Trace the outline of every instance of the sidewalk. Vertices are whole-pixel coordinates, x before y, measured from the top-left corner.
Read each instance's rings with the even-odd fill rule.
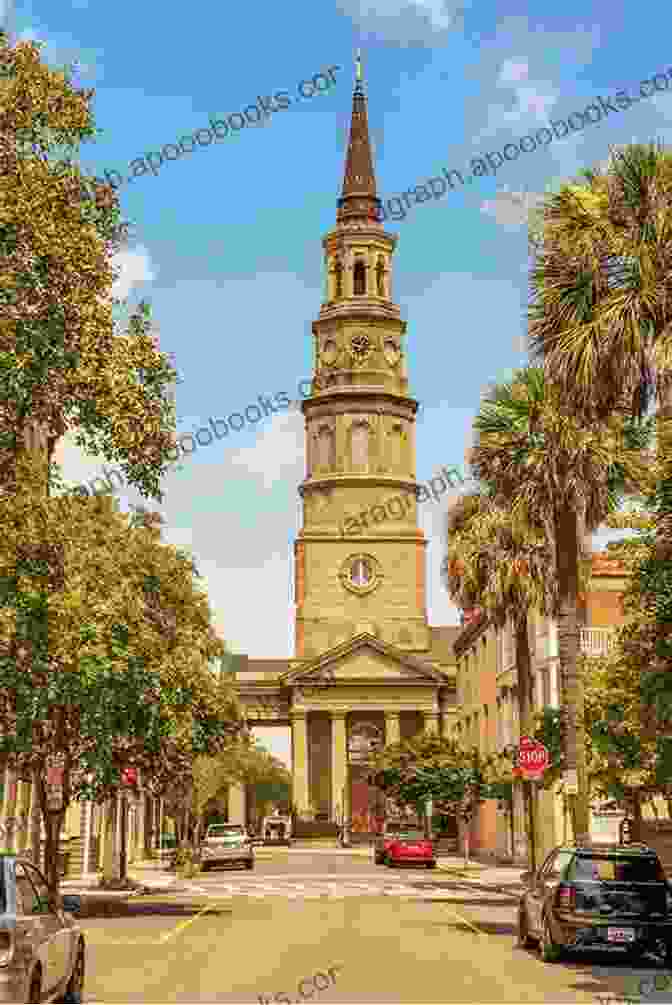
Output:
[[[514,866],[495,866],[471,861],[465,871],[464,859],[456,856],[440,856],[437,860],[439,869],[452,875],[461,880],[474,886],[494,889],[514,895],[522,892],[523,888],[520,878],[522,868]]]
[[[99,885],[102,878],[102,872],[90,873],[72,880],[65,880],[60,883],[59,890],[63,893],[86,894],[87,898],[91,896],[121,899],[131,896],[136,896],[174,888],[181,882],[174,872],[170,872],[164,869],[162,863],[154,860],[144,860],[132,864],[127,871],[128,878],[136,885],[136,889],[123,890],[103,889]]]

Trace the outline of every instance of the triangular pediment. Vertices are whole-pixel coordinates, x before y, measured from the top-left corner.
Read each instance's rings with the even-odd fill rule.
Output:
[[[286,686],[306,685],[316,680],[327,679],[333,683],[357,683],[361,681],[396,684],[408,683],[442,685],[447,683],[446,678],[427,663],[371,635],[363,633],[325,652],[318,657],[283,675],[280,681]]]

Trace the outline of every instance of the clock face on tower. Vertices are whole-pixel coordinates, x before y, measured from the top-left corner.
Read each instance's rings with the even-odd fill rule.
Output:
[[[370,337],[364,332],[357,332],[350,338],[350,351],[354,361],[360,363],[366,360],[372,352],[373,347]]]
[[[375,589],[379,586],[382,578],[382,570],[379,563],[372,555],[358,554],[348,557],[341,568],[341,579],[345,588],[352,592],[360,595],[368,593]]]

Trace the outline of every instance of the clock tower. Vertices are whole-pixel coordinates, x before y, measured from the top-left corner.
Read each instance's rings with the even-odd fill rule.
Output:
[[[364,633],[410,655],[430,659],[431,639],[427,622],[425,592],[425,539],[417,524],[415,461],[415,420],[418,404],[409,394],[406,361],[406,324],[392,298],[392,268],[397,238],[378,221],[380,202],[377,194],[361,68],[359,57],[344,178],[335,227],[323,239],[326,280],[325,298],[312,329],[314,354],[311,394],[301,405],[305,419],[307,471],[299,490],[302,501],[302,525],[295,544],[296,661],[310,661]]]

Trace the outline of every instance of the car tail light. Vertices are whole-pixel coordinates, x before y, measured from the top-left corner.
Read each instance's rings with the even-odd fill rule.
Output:
[[[567,910],[573,910],[576,905],[576,891],[573,885],[565,884],[561,884],[558,889],[556,903],[558,907]]]
[[[11,932],[7,930],[0,930],[0,966],[7,966],[12,960],[14,952],[14,940]]]

